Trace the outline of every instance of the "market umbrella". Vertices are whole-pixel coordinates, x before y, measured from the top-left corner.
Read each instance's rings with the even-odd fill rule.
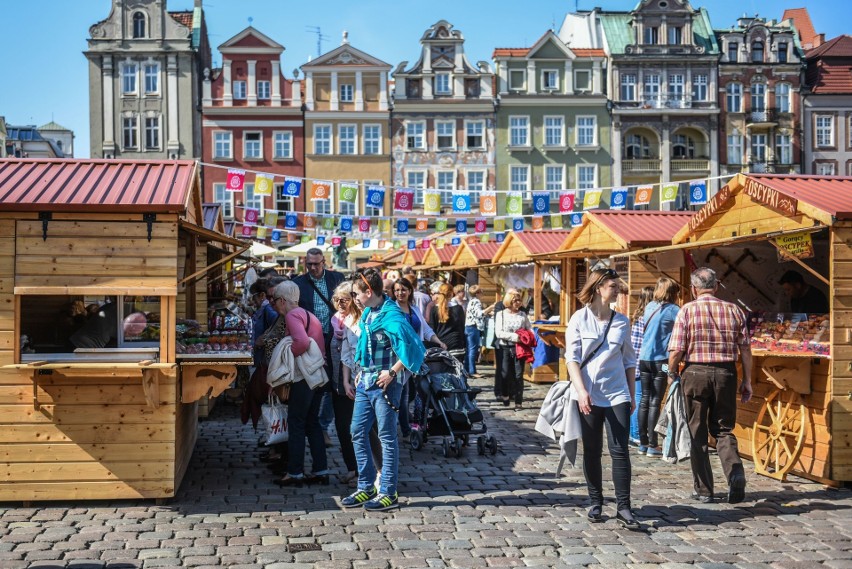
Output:
[[[272,255],[278,253],[278,250],[272,247],[266,245],[260,242],[254,241],[250,248],[250,252],[252,256],[259,257]]]

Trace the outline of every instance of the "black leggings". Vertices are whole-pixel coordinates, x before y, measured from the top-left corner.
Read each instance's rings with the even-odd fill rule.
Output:
[[[662,365],[668,363],[664,360],[658,361],[640,361],[639,365],[641,386],[642,390],[638,413],[638,425],[640,445],[656,447],[658,443],[658,435],[655,429],[661,410],[662,398],[667,386],[667,373],[662,369]]]
[[[601,461],[603,446],[603,437],[604,423],[606,428],[609,451],[612,462],[612,473],[618,510],[631,509],[630,493],[631,467],[628,446],[630,423],[630,403],[624,403],[611,407],[592,406],[589,415],[582,415],[583,469],[592,506],[602,506],[604,501],[602,485],[602,466]]]
[[[500,365],[500,378],[501,382],[500,395],[504,398],[514,399],[516,404],[523,404],[523,376],[524,362],[517,358],[514,345],[509,346],[503,346],[502,351]]]

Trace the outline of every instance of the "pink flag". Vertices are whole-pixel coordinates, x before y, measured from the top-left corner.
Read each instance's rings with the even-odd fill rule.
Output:
[[[246,208],[244,214],[244,223],[247,225],[257,225],[258,220],[259,216],[259,210],[254,208]]]
[[[411,211],[413,208],[414,196],[414,192],[412,189],[404,188],[399,188],[395,190],[394,201],[394,206],[396,211]]]
[[[474,228],[476,233],[485,233],[487,230],[487,221],[483,218],[479,218],[475,220]]]
[[[559,200],[559,208],[560,213],[568,213],[573,211],[575,202],[575,191],[569,191],[561,193]]]
[[[237,169],[229,169],[227,173],[226,191],[240,192],[243,191],[245,178],[245,171]]]
[[[370,231],[371,223],[371,219],[368,217],[362,217],[359,219],[359,223],[358,227],[360,232],[366,233]]]

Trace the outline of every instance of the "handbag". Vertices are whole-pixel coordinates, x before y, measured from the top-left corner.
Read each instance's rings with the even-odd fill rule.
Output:
[[[270,394],[268,403],[262,405],[262,416],[265,424],[266,438],[265,444],[268,446],[289,441],[289,435],[287,421],[288,412],[287,405],[281,402],[274,394]]]

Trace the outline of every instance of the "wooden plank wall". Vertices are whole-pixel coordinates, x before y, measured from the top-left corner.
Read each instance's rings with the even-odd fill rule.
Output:
[[[814,479],[826,480],[832,479],[830,466],[831,452],[831,421],[829,406],[831,400],[829,375],[832,363],[826,359],[814,359],[811,368],[811,393],[800,397],[809,410],[810,416],[802,454],[790,473]],[[770,384],[761,370],[763,357],[754,357],[753,399],[747,404],[738,403],[737,418],[737,426],[734,432],[737,438],[741,455],[752,459],[752,436],[753,426],[766,397],[774,390],[774,386]],[[768,419],[764,419],[764,424],[769,425]]]
[[[765,233],[810,228],[814,226],[814,220],[806,216],[787,217],[779,214],[763,205],[753,201],[743,193],[738,193],[728,206],[721,208],[712,216],[702,224],[703,231],[699,230],[694,233],[693,241],[704,241],[713,239],[747,235],[754,233]]]
[[[0,366],[14,363],[14,347],[17,340],[15,329],[15,303],[13,286],[14,280],[15,250],[15,224],[14,220],[1,219],[0,224]]]
[[[831,453],[831,479],[839,481],[852,481],[852,402],[849,397],[852,392],[852,222],[839,222],[834,225],[830,236],[831,282],[832,297],[830,296],[832,325],[832,364],[830,401]]]
[[[17,244],[17,257],[15,263],[15,286],[88,286],[132,280],[137,286],[174,287],[177,271],[177,222],[158,222],[153,224],[152,241],[147,241],[147,227],[146,223],[127,221],[51,221],[48,226],[48,235],[45,241],[42,236],[42,223],[37,220],[20,220],[16,222]]]
[[[142,387],[141,371],[105,369],[101,370],[55,370],[51,375],[37,375],[36,395],[41,408],[36,409],[33,400],[34,387],[32,376],[25,372],[0,370],[0,501],[14,501],[161,498],[173,496],[177,487],[175,469],[182,459],[176,452],[175,415],[178,409],[176,373],[160,376],[158,410],[148,407]]]

